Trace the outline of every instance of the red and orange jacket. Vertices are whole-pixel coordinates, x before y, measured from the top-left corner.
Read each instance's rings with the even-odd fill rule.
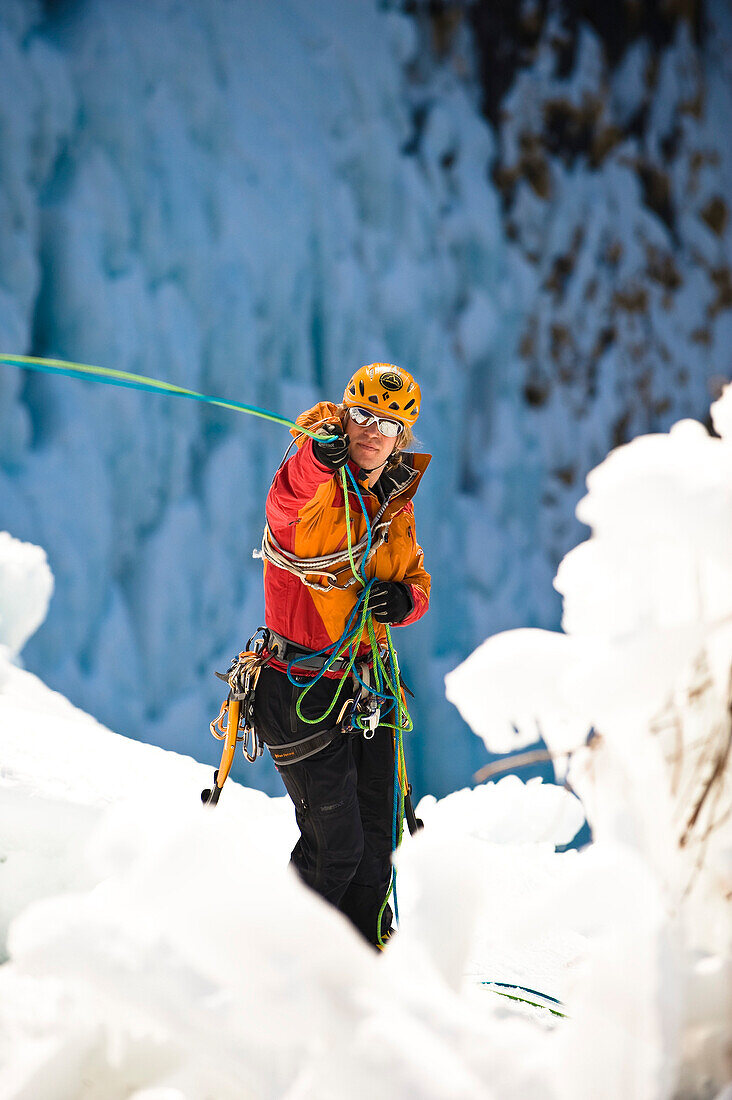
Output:
[[[310,437],[294,433],[298,449],[277,471],[267,498],[266,514],[270,532],[281,548],[306,559],[342,551],[344,564],[336,569],[338,584],[344,584],[352,575],[348,557],[345,507],[341,479],[315,457]],[[402,462],[386,468],[378,483],[383,499],[366,486],[366,476],[350,459],[348,464],[357,482],[371,521],[387,499],[382,519],[389,522],[386,538],[365,565],[366,577],[404,582],[409,588],[414,606],[400,627],[417,621],[428,609],[431,579],[424,567],[422,548],[417,544],[412,499],[432,456],[402,452]],[[358,598],[359,584],[322,591],[305,585],[298,577],[265,561],[264,572],[266,626],[297,645],[312,650],[322,650],[340,638]],[[366,535],[366,524],[357,495],[349,481],[348,497],[353,545]],[[336,405],[323,401],[296,419],[298,424],[310,428],[338,415]],[[358,649],[359,655],[371,653],[368,633],[364,630]],[[386,644],[385,626],[373,620],[378,644]],[[312,573],[307,580],[325,584],[325,576]]]

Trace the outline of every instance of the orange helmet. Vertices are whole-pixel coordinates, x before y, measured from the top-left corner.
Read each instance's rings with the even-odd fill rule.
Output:
[[[347,384],[342,403],[346,408],[354,406],[373,408],[374,412],[409,426],[413,425],[419,416],[422,391],[409,372],[395,365],[386,363],[373,363],[362,367],[355,373]]]

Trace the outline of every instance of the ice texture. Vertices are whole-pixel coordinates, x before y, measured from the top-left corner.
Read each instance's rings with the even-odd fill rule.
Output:
[[[558,628],[561,607],[550,578],[584,529],[574,513],[585,475],[616,443],[704,410],[729,367],[732,152],[725,136],[732,106],[727,5],[713,0],[705,41],[696,43],[683,27],[657,57],[640,37],[612,71],[595,31],[580,24],[570,73],[559,71],[560,19],[549,11],[532,62],[518,65],[494,127],[480,113],[475,41],[463,12],[443,29],[427,10],[408,17],[366,0],[262,4],[155,0],[130,10],[110,0],[62,5],[4,3],[0,12],[0,350],[64,357],[149,375],[294,415],[320,398],[338,398],[352,369],[372,359],[393,360],[416,372],[426,396],[417,434],[435,458],[416,502],[419,535],[435,580],[430,618],[398,636],[418,732],[407,746],[419,790],[441,794],[465,784],[485,755],[434,685],[488,635],[514,626]],[[27,643],[24,660],[70,697],[125,734],[207,755],[207,722],[221,702],[213,668],[224,668],[262,618],[261,566],[250,558],[260,539],[265,492],[288,439],[280,428],[220,410],[68,380],[29,376],[0,369],[0,528],[45,548],[57,583],[45,629]],[[570,157],[552,150],[547,118],[596,136],[596,149]],[[276,776],[237,765],[237,775],[274,791]],[[654,188],[669,196],[673,225],[653,205]]]

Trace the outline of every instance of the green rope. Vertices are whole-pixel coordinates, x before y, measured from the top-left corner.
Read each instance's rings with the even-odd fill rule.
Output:
[[[308,692],[314,685],[315,681],[305,686],[296,703],[296,713],[303,722],[313,725],[322,723],[332,711],[356,660],[358,644],[366,629],[370,644],[376,691],[382,693],[384,683],[388,686],[395,700],[397,718],[395,723],[384,721],[379,724],[395,730],[395,776],[396,826],[393,838],[394,850],[400,846],[403,836],[405,793],[402,776],[407,776],[403,744],[403,733],[414,728],[402,696],[398,660],[389,625],[385,623],[387,640],[393,676],[389,672],[380,652],[371,614],[369,610],[367,593],[358,625],[334,652],[332,660],[336,659],[349,650],[350,661],[342,674],[338,689],[332,702],[324,714],[310,720],[302,714],[301,706]],[[345,470],[341,468],[340,475],[344,498],[348,558],[354,579],[363,587],[365,582],[356,565],[353,553],[353,540],[348,489]],[[393,867],[389,886],[377,917],[377,941],[380,946],[384,946],[381,930],[382,918],[390,897],[395,895],[395,916],[396,912],[396,871]]]
[[[560,1018],[566,1019],[570,1018],[567,1014],[556,1009],[547,1004],[532,1000],[524,996],[520,996],[515,993],[510,993],[492,987],[495,983],[485,981],[480,984],[486,987],[488,991],[513,1001],[526,1004],[536,1008],[541,1008]],[[554,1001],[554,998],[546,998]],[[511,987],[519,989],[522,987]],[[554,1002],[558,1004],[561,1002]]]
[[[387,641],[393,673],[393,683],[379,650],[372,617],[369,613],[367,624],[377,691],[382,692],[382,677],[389,687],[395,699],[397,718],[396,724],[385,722],[379,724],[395,730],[395,768],[394,797],[399,799],[396,809],[396,836],[392,836],[394,851],[401,845],[403,836],[405,791],[401,777],[407,775],[403,747],[404,713],[408,716],[409,730],[413,727],[406,708],[403,704],[398,662],[389,624],[385,624]],[[353,558],[349,503],[345,471],[341,469],[341,478],[344,496],[349,559],[354,577],[363,585],[363,579],[358,572]],[[384,947],[381,931],[383,915],[391,895],[395,896],[395,915],[398,921],[398,911],[396,905],[396,870],[393,866],[388,889],[377,916],[376,928],[377,944]]]
[[[86,380],[93,379],[101,383],[153,393],[184,398],[235,411],[244,412],[294,429],[315,439],[316,433],[268,410],[234,401],[227,401],[155,379],[128,372],[62,360],[25,356],[0,354],[0,363],[24,369]],[[321,431],[320,438],[325,438]],[[337,437],[326,437],[333,440]]]
[[[386,625],[387,640],[396,680],[396,691],[384,667],[385,677],[396,698],[397,710],[397,723],[395,727],[388,723],[382,723],[396,730],[395,741],[395,797],[398,797],[398,807],[396,817],[397,826],[394,841],[394,851],[402,845],[405,811],[405,786],[400,777],[406,777],[406,764],[404,755],[403,738],[404,730],[410,731],[413,727],[407,708],[403,704],[396,651],[392,641],[390,627]],[[395,900],[395,915],[398,921],[398,910],[396,900],[396,868],[393,867],[389,887],[377,917],[377,940],[380,946],[385,946],[381,934],[382,918],[389,900],[393,893]],[[407,718],[407,723],[404,722],[404,714]]]
[[[341,675],[339,686],[329,707],[323,714],[310,720],[302,714],[301,707],[306,695],[314,686],[317,680],[304,686],[303,690],[298,697],[296,705],[296,712],[298,716],[304,723],[312,725],[321,723],[324,719],[328,717],[334,708],[343,688],[356,660],[356,649],[352,653],[348,664]],[[341,656],[352,644],[354,639],[362,634],[364,623],[367,613],[367,600],[366,600],[359,625],[332,656],[333,662]]]
[[[322,714],[310,720],[302,714],[301,707],[307,694],[312,688],[316,681],[304,687],[297,700],[296,713],[304,723],[312,725],[319,724],[329,716],[340,696],[343,687],[357,659],[357,648],[356,641],[362,638],[364,630],[373,631],[372,620],[368,607],[368,593],[364,603],[359,623],[332,656],[333,662],[349,650],[350,661],[342,674],[339,686],[330,707]],[[344,495],[348,553],[349,560],[354,577],[363,587],[363,580],[357,570],[353,554],[350,511],[345,470],[341,469],[340,474]],[[372,643],[372,656],[375,649]]]

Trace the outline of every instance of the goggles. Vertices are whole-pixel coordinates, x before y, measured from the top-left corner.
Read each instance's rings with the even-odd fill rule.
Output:
[[[394,438],[398,436],[402,430],[402,425],[395,421],[384,418],[379,418],[369,411],[354,406],[348,408],[349,415],[354,422],[361,426],[367,426],[375,422],[380,433],[387,438]]]

